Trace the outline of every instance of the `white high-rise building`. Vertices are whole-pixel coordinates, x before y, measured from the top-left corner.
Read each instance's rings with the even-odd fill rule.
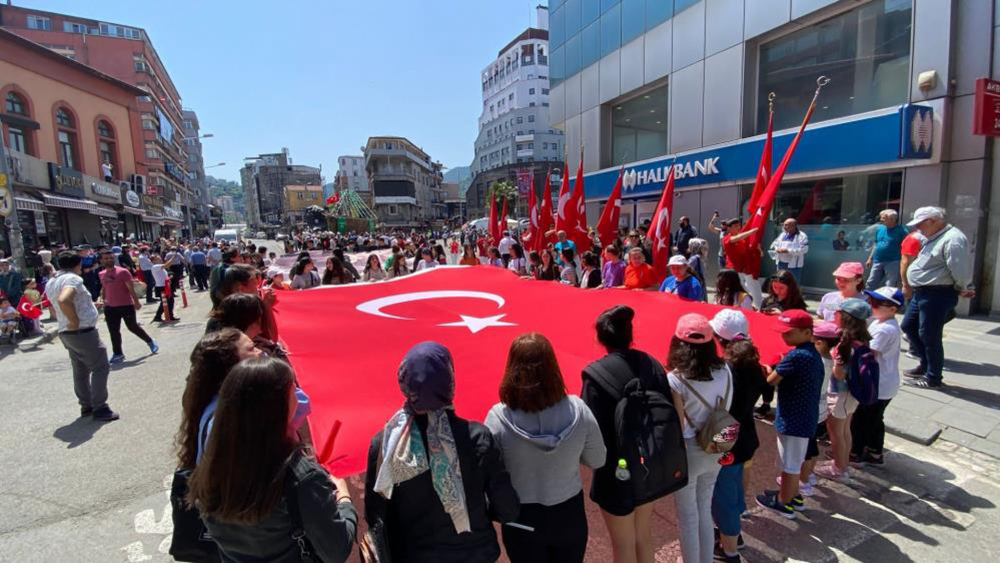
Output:
[[[349,189],[359,193],[366,194],[370,191],[369,184],[365,168],[365,156],[358,156],[345,155],[338,157],[338,163],[339,167],[335,179],[335,184],[338,189]]]

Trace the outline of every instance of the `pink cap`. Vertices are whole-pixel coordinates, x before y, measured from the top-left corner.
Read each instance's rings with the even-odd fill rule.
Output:
[[[713,337],[713,330],[707,318],[702,315],[695,313],[690,313],[683,316],[679,319],[675,332],[675,336],[683,341],[694,344],[701,344],[710,341]]]
[[[833,273],[833,277],[849,278],[860,277],[864,275],[864,266],[859,262],[843,262]]]
[[[839,338],[840,334],[840,330],[836,323],[827,321],[821,321],[821,322],[814,324],[813,335],[820,338]]]

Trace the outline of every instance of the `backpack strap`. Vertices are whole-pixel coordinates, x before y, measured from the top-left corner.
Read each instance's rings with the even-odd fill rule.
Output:
[[[284,495],[293,529],[291,536],[293,540],[297,545],[300,553],[300,560],[304,563],[313,563],[315,560],[312,553],[312,548],[305,533],[298,501],[296,484],[292,468],[298,460],[302,453],[296,452],[291,458],[286,467],[286,473]]]
[[[620,400],[622,396],[623,383],[635,377],[634,373],[630,365],[620,354],[609,354],[608,356],[592,363],[584,369],[584,373],[588,376],[616,401]]]

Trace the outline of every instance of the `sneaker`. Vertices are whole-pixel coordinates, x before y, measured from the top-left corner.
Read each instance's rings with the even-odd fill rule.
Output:
[[[152,340],[148,345],[151,352],[151,354],[157,354],[159,350],[159,347],[158,343],[154,340]]]
[[[911,378],[904,381],[904,385],[916,388],[931,389],[937,389],[942,387],[942,381],[934,381],[930,380],[925,377],[921,377],[919,378]]]
[[[848,471],[842,471],[836,467],[835,463],[831,461],[832,462],[817,465],[814,471],[815,474],[826,479],[844,484],[850,484],[850,476]]]
[[[111,410],[108,406],[104,406],[93,411],[92,417],[93,415],[94,420],[102,422],[109,422],[119,420],[119,415]]]
[[[85,417],[90,416],[92,415],[94,411],[92,407],[81,407],[81,417]]]
[[[917,360],[919,360],[919,358],[911,351],[907,351],[905,355],[909,358]]]
[[[115,365],[114,364],[122,363],[125,359],[125,358],[124,354],[114,354],[109,360],[109,364]]]
[[[716,547],[720,546],[721,536],[720,530],[716,527],[713,528],[714,540]],[[739,533],[737,537],[737,550],[742,550],[747,546],[741,533]]]
[[[762,404],[754,410],[754,419],[763,419],[769,414],[770,410],[770,404]]]
[[[172,323],[176,323],[181,321],[181,319],[177,317],[175,317],[170,320],[165,322]]]
[[[779,515],[787,519],[796,519],[796,511],[790,506],[781,502],[775,492],[771,491],[755,497],[756,503],[760,506],[771,510],[775,512]]]
[[[851,452],[849,456],[849,463],[853,465],[857,465],[862,463],[862,456],[859,455],[853,452]]]
[[[912,369],[904,371],[903,374],[905,377],[912,378],[921,378],[925,376],[926,372],[924,368],[920,367],[917,367]]]
[[[885,462],[883,455],[875,455],[870,452],[866,451],[862,457],[861,455],[861,463],[871,466],[883,466]]]
[[[795,511],[800,512],[805,511],[805,505],[804,500],[802,494],[795,496],[791,501],[790,505]]]
[[[801,496],[812,497],[815,493],[814,486],[807,482],[803,482],[805,483],[800,482],[799,491]],[[812,475],[809,476],[812,477]]]
[[[808,484],[812,486],[816,486],[818,483],[818,479],[815,474],[811,473],[809,476],[808,480]]]
[[[716,543],[713,556],[714,561],[718,561],[726,563],[741,563],[742,559],[739,554],[733,555],[727,555],[723,550],[720,544]]]

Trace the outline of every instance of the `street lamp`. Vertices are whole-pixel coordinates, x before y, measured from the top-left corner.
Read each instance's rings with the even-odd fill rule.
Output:
[[[184,140],[197,139],[211,138],[215,135],[211,133],[208,133],[203,135],[197,136],[187,137],[183,137]]]
[[[208,169],[218,167],[224,166],[227,164],[224,162],[222,162],[217,164],[204,167],[204,169]]]

